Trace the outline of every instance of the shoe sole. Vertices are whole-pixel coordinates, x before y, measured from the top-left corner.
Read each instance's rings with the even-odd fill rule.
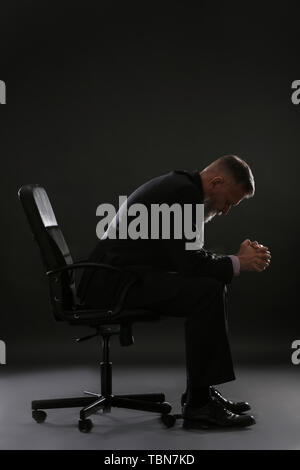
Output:
[[[255,421],[243,422],[237,422],[230,424],[220,424],[211,422],[194,420],[184,419],[183,422],[183,428],[186,429],[210,429],[231,428],[238,428],[247,427],[251,426],[255,424]]]
[[[251,409],[251,407],[247,408],[249,409],[240,410],[238,411],[229,407],[225,405],[223,406],[229,411],[235,414],[240,415],[244,415],[244,413],[248,413]],[[184,405],[182,405],[181,407],[181,411],[183,414],[184,410]]]

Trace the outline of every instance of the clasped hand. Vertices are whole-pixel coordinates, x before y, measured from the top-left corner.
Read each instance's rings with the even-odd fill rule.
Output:
[[[265,246],[260,244],[257,241],[251,242],[248,238],[241,243],[239,251],[237,254],[240,262],[240,270],[251,271],[255,271],[260,272],[265,270],[270,264],[271,256],[269,249]]]

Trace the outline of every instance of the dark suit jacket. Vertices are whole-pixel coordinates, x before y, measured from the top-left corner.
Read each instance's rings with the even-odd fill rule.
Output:
[[[155,240],[150,239],[110,239],[100,240],[88,261],[103,262],[125,268],[125,274],[111,273],[104,270],[95,270],[87,269],[84,273],[78,291],[80,297],[88,303],[95,304],[95,297],[100,296],[109,304],[111,298],[116,295],[126,280],[126,273],[133,271],[157,270],[176,271],[189,275],[213,277],[225,283],[231,282],[233,274],[232,260],[227,256],[215,254],[202,248],[198,250],[185,250],[186,239],[159,239]],[[204,198],[201,178],[198,171],[176,170],[154,178],[137,188],[127,199],[127,206],[137,203],[142,203],[148,207],[153,203],[159,204],[166,203],[170,205],[174,203],[185,204],[202,204]]]

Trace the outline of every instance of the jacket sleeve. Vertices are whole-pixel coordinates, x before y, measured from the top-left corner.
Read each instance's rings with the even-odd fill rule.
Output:
[[[233,267],[231,259],[228,256],[215,254],[202,248],[197,250],[185,250],[185,240],[170,240],[169,249],[169,255],[173,266],[175,270],[188,274],[199,276],[213,277],[225,283],[229,283],[232,281],[233,273]]]

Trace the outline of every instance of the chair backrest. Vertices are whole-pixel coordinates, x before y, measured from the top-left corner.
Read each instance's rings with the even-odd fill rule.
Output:
[[[19,190],[18,195],[35,239],[39,247],[46,272],[54,269],[60,267],[73,263],[71,254],[62,232],[59,227],[48,196],[44,188],[37,184],[29,184],[22,186]],[[64,310],[72,310],[76,304],[76,296],[75,279],[71,270],[49,278],[50,296],[51,303],[54,315],[56,319],[60,320],[64,319],[63,314]]]

